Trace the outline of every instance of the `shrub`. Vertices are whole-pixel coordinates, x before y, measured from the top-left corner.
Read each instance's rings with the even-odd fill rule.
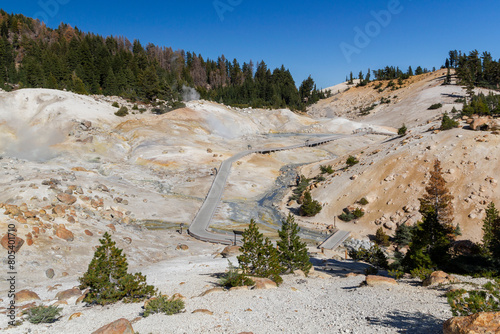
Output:
[[[326,166],[320,166],[320,170],[322,174],[330,174],[334,173],[333,167],[330,165]]]
[[[405,273],[403,271],[399,270],[389,270],[388,273],[388,275],[396,279],[399,279],[403,277]]]
[[[459,123],[457,121],[450,118],[446,112],[445,114],[443,114],[442,122],[440,128],[442,130],[447,130],[458,127]]]
[[[481,312],[496,312],[500,311],[500,282],[490,283],[485,284],[480,290],[467,291],[463,289],[452,291],[446,293],[447,300],[452,310],[453,316],[466,316]]]
[[[359,204],[364,206],[365,205],[369,204],[369,201],[364,197],[362,198],[358,201],[356,202]]]
[[[377,228],[375,239],[375,243],[380,246],[386,247],[390,246],[389,236],[385,233],[382,227],[381,226],[378,230]]]
[[[115,111],[115,115],[120,117],[124,117],[124,116],[128,115],[128,108],[124,106],[122,106],[116,113]]]
[[[350,167],[355,165],[359,163],[359,161],[355,158],[357,157],[351,156],[350,155],[346,161],[346,164]]]
[[[345,212],[338,216],[339,218],[340,219],[345,222],[349,222],[355,219],[355,216],[351,213],[345,213]]]
[[[406,128],[405,124],[403,124],[402,127],[401,126],[398,130],[398,134],[399,136],[403,136],[406,135],[407,131],[407,126]]]
[[[421,267],[415,268],[409,272],[413,278],[418,278],[422,281],[423,281],[429,277],[432,274],[433,270],[428,268]]]
[[[312,217],[319,213],[320,212],[322,208],[321,204],[317,201],[312,199],[311,193],[307,190],[304,195],[304,199],[303,203],[299,209],[299,212],[301,216]]]
[[[428,110],[435,110],[441,108],[443,105],[440,103],[436,103],[438,104],[434,104],[429,107]]]
[[[365,213],[364,212],[362,209],[358,208],[356,208],[352,213],[355,218],[357,219],[363,217]]]
[[[318,176],[315,178],[317,182],[322,182],[326,180],[327,179],[323,176],[322,175]]]
[[[231,261],[229,261],[229,270],[223,274],[219,281],[219,284],[224,287],[229,288],[239,286],[249,286],[253,285],[253,281],[240,272],[238,268],[233,265]]]
[[[183,300],[179,299],[174,299],[174,297],[169,298],[166,296],[158,296],[160,297],[153,298],[149,301],[145,307],[145,310],[142,317],[147,317],[152,314],[161,313],[168,315],[171,315],[179,313],[184,309],[185,305]]]
[[[116,247],[116,243],[112,241],[110,235],[106,232],[100,240],[101,245],[97,249],[92,260],[89,265],[87,271],[83,276],[79,278],[81,289],[89,288],[89,291],[84,300],[86,302],[92,304],[106,305],[121,300],[125,302],[135,302],[149,298],[156,294],[156,289],[152,286],[146,284],[146,277],[141,273],[131,274],[127,273],[128,265],[125,255],[122,255],[122,250]]]
[[[138,105],[136,104],[134,104],[132,108],[132,110],[139,110]]]
[[[379,270],[376,268],[372,266],[369,267],[364,270],[365,275],[377,275]]]
[[[114,107],[119,108],[120,107],[118,103],[117,102],[113,102],[112,105]]]
[[[360,248],[358,250],[352,249],[348,253],[351,258],[356,261],[363,261],[371,264],[378,267],[382,268],[387,269],[389,265],[388,264],[387,258],[383,251],[376,245],[373,245],[370,249]]]
[[[23,311],[23,314],[27,314],[27,320],[31,323],[35,324],[46,323],[52,323],[58,320],[60,313],[63,309],[56,306],[44,306],[42,305]]]
[[[309,185],[310,180],[305,177],[306,176],[301,175],[298,182],[297,187],[293,190],[293,194],[290,198],[290,200],[299,200],[302,194],[307,188]]]

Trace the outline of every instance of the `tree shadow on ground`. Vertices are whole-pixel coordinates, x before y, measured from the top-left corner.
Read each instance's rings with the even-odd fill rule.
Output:
[[[443,320],[432,315],[419,312],[394,311],[386,314],[384,318],[367,318],[368,322],[372,324],[386,327],[396,329],[398,333],[419,334],[425,334],[442,333]]]
[[[369,264],[361,262],[356,262],[352,260],[346,260],[340,261],[333,259],[320,259],[312,257],[311,256],[310,260],[314,267],[316,271],[320,271],[329,274],[333,276],[344,276],[348,273],[352,272],[356,272],[360,274],[364,274],[365,270],[371,267]]]

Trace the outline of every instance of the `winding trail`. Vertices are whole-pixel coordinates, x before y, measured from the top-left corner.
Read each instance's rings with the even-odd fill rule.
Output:
[[[190,225],[188,232],[191,236],[203,241],[231,245],[234,241],[234,234],[209,232],[209,227],[213,217],[220,202],[231,170],[232,163],[247,155],[255,153],[264,154],[278,151],[291,150],[304,147],[315,147],[333,141],[345,138],[352,137],[363,136],[367,134],[374,134],[391,135],[387,133],[376,133],[372,131],[365,131],[347,135],[341,134],[313,141],[308,140],[303,143],[284,147],[247,150],[236,154],[227,160],[223,161],[208,193],[203,204]]]

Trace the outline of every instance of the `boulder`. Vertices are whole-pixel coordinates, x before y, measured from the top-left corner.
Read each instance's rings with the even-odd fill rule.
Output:
[[[40,298],[35,292],[28,290],[21,290],[15,294],[15,299],[18,304],[30,301],[36,300],[40,300]]]
[[[61,300],[67,300],[72,298],[73,297],[80,297],[82,294],[81,290],[80,290],[77,288],[73,288],[67,290],[61,291],[56,294],[56,299]]]
[[[206,309],[197,309],[192,312],[193,314],[196,313],[201,313],[209,315],[213,315],[213,312]]]
[[[104,326],[93,332],[92,334],[134,334],[134,330],[131,324],[127,319],[123,318],[120,319],[115,321],[114,322]]]
[[[93,233],[91,231],[87,230],[85,230],[84,233],[88,236],[93,236]]]
[[[57,229],[56,232],[56,236],[64,240],[69,241],[73,241],[74,239],[74,235],[71,231],[67,230],[64,226],[60,225]]]
[[[71,205],[75,203],[77,199],[73,196],[65,193],[60,193],[57,195],[57,199],[61,202],[67,205]]]
[[[9,248],[9,235],[8,233],[4,235],[0,241],[1,244],[3,248],[4,248],[7,250],[11,250],[15,252],[18,252],[24,243],[24,241],[23,239],[16,236],[14,238],[14,243],[11,243],[12,248]],[[12,238],[12,233],[11,235],[11,240]]]
[[[277,288],[277,284],[273,281],[267,278],[253,277],[247,277],[255,283],[254,289],[268,289]]]
[[[224,248],[224,249],[221,253],[222,257],[227,258],[237,256],[241,254],[240,250],[240,246],[228,246]]]
[[[473,315],[462,317],[455,317],[448,320],[444,323],[443,328],[443,334],[485,334],[487,333],[496,334],[500,333],[500,312],[481,312]]]
[[[294,276],[302,277],[306,277],[305,273],[302,270],[298,269],[293,271]]]
[[[423,281],[423,286],[429,286],[439,284],[444,284],[456,282],[458,281],[457,278],[442,271],[434,271],[428,278]]]
[[[490,128],[490,124],[489,124],[491,120],[489,117],[481,117],[474,119],[470,125],[472,129],[476,131],[483,130],[487,130]]]
[[[373,287],[382,286],[392,285],[396,285],[398,284],[395,279],[381,276],[373,275],[367,275],[364,283],[369,286]]]

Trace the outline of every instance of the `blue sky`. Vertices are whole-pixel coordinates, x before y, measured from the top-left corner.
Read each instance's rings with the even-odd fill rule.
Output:
[[[139,39],[143,45],[150,43],[200,53],[206,58],[216,59],[222,53],[230,60],[236,58],[242,63],[251,59],[255,62],[264,60],[271,69],[283,65],[289,68],[298,84],[310,74],[319,87],[327,87],[343,81],[351,70],[356,76],[359,70],[375,69],[390,65],[399,66],[405,69],[409,66],[441,67],[450,49],[491,51],[493,58],[500,58],[500,19],[500,1],[456,1],[404,0],[340,1],[336,0],[286,1],[236,0],[142,1],[49,0],[31,1],[18,0],[3,2],[0,6],[6,11],[44,19],[49,27],[57,27],[62,21],[83,30],[103,35],[122,35],[132,40]]]

